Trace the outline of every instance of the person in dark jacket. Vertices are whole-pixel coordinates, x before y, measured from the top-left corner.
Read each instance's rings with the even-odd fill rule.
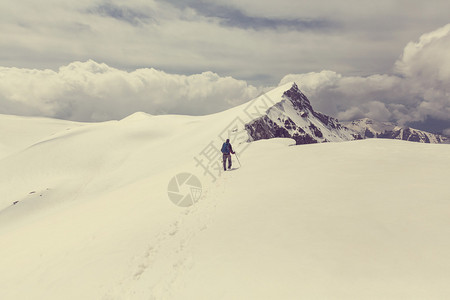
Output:
[[[224,143],[222,147],[223,159],[223,163],[224,171],[226,171],[226,162],[228,159],[228,169],[231,169],[232,163],[231,158],[231,154],[235,154],[229,141],[229,139],[227,139],[225,143]]]

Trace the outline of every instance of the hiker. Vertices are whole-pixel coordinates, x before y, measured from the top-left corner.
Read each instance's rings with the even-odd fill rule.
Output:
[[[223,145],[221,150],[223,154],[223,163],[224,171],[226,171],[226,161],[228,158],[228,169],[231,169],[232,162],[231,159],[231,154],[235,154],[229,141],[229,139],[227,139],[225,143]]]

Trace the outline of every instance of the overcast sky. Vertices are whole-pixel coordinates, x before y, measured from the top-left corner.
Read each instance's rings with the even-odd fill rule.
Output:
[[[344,120],[364,116],[403,123],[435,122],[441,131],[450,127],[449,95],[450,91],[449,22],[450,1],[446,0],[417,1],[413,0],[349,0],[343,1],[325,0],[307,1],[281,0],[277,1],[223,0],[202,1],[186,0],[131,0],[127,1],[63,0],[1,0],[0,5],[0,113],[28,115],[39,115],[86,121],[120,118],[139,110],[151,113],[170,113],[203,114],[219,111],[244,102],[281,82],[295,80],[319,110]]]

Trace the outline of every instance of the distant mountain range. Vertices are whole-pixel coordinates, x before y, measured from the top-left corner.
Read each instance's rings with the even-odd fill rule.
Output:
[[[306,144],[328,142],[346,141],[370,138],[376,138],[397,139],[401,140],[425,143],[449,143],[449,138],[444,136],[406,127],[399,126],[392,123],[380,122],[366,118],[350,122],[340,123],[337,119],[315,111],[307,97],[299,90],[298,86],[294,83],[290,89],[284,92],[281,100],[267,110],[265,114],[245,125],[247,131],[252,141],[269,138],[282,137],[291,138],[295,140],[297,144]]]
[[[425,143],[448,143],[450,139],[444,136],[427,132],[420,130],[402,126],[387,122],[379,122],[368,118],[364,118],[350,122],[343,123],[346,127],[358,133],[363,138],[380,138],[395,139]]]

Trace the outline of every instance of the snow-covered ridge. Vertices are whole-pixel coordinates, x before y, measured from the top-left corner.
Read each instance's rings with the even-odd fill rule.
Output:
[[[84,123],[62,120],[46,118],[5,115],[0,114],[0,159],[23,149],[41,141],[51,138],[58,134],[64,133],[76,128],[89,124],[90,123]]]

